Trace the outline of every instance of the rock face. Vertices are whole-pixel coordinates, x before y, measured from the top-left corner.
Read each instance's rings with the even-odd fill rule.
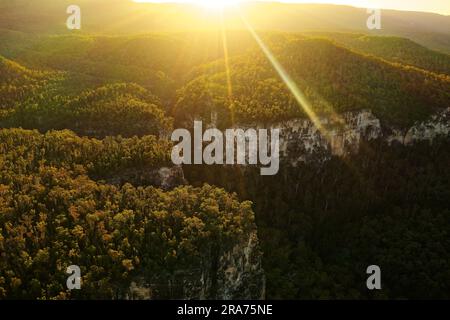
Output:
[[[134,169],[126,170],[106,180],[106,182],[110,184],[121,185],[125,183],[131,183],[135,185],[150,185],[154,186],[159,187],[165,190],[171,189],[177,186],[186,184],[186,181],[184,177],[183,169],[179,166],[170,166],[153,169]]]
[[[325,161],[333,155],[338,156],[344,156],[358,151],[361,142],[377,139],[381,139],[389,143],[398,142],[407,145],[420,141],[431,141],[440,136],[448,136],[450,132],[450,107],[424,122],[418,123],[406,130],[401,130],[384,126],[370,111],[350,112],[334,118],[318,118],[320,125],[316,126],[310,119],[297,119],[272,125],[271,128],[281,128],[280,141],[280,157],[295,166],[303,162],[313,161]]]
[[[166,167],[160,168],[157,172],[155,180],[155,184],[161,187],[162,189],[167,190],[186,183],[183,172],[181,166],[174,166],[170,167]]]
[[[261,260],[262,256],[258,246],[258,240],[256,232],[249,235],[247,243],[243,243],[242,246],[237,245],[231,251],[224,254],[220,260],[218,274],[218,283],[217,298],[222,299],[264,299],[265,295],[265,278]]]
[[[408,145],[412,144],[419,141],[428,141],[432,142],[436,137],[444,136],[448,136],[450,132],[450,108],[449,108],[433,116],[429,120],[415,125],[408,130],[403,132],[398,130],[393,130],[391,134],[386,137],[386,140],[390,143],[396,141],[403,144]]]
[[[302,162],[322,160],[326,160],[332,155],[342,156],[348,153],[357,151],[359,145],[362,140],[369,140],[378,138],[382,135],[382,131],[380,121],[369,111],[362,111],[357,113],[347,113],[339,117],[329,118],[320,118],[317,120],[320,124],[320,130],[310,119],[297,119],[278,124],[281,129],[280,144],[280,157],[288,160],[295,166]]]
[[[170,278],[149,279],[141,276],[131,283],[125,298],[130,299],[208,299],[230,300],[235,299],[265,299],[265,276],[262,267],[262,254],[259,247],[256,230],[242,237],[242,241],[229,251],[221,253],[217,259],[211,258],[189,269],[177,270]]]
[[[296,166],[304,162],[314,161],[319,162],[328,160],[333,156],[345,156],[357,152],[362,142],[381,139],[389,144],[396,142],[407,145],[420,141],[432,141],[437,137],[450,135],[450,107],[432,116],[429,120],[415,124],[410,128],[401,130],[384,124],[369,110],[350,112],[317,118],[314,122],[307,118],[299,118],[267,125],[259,123],[243,124],[236,124],[233,129],[280,129],[280,160]],[[200,119],[195,120],[204,122],[204,129],[216,127],[215,120],[218,116],[213,113],[210,120]],[[247,144],[246,149],[247,156],[246,161],[250,152]]]
[[[450,130],[450,107],[424,122],[416,124],[409,129],[401,130],[385,126],[369,111],[350,112],[334,117],[317,119],[316,124],[308,119],[296,119],[280,123],[272,124],[269,129],[281,128],[280,139],[280,156],[282,161],[286,161],[291,165],[296,166],[309,161],[325,161],[333,156],[344,156],[357,152],[362,142],[371,140],[380,139],[390,144],[399,143],[407,145],[420,141],[430,141],[441,136],[448,137]],[[242,237],[242,239],[231,250],[221,253],[215,258],[207,259],[188,269],[178,270],[169,278],[150,279],[143,277],[138,278],[132,283],[125,297],[131,299],[263,299],[265,295],[265,278],[261,263],[262,255],[259,248],[256,230]],[[183,173],[181,168],[161,168],[151,174],[162,188],[169,188],[179,180]],[[244,129],[249,128],[261,129],[268,127],[258,124],[250,126],[236,126]]]

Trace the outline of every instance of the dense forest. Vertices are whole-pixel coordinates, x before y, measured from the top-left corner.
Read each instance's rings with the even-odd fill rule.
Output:
[[[131,283],[142,277],[163,287],[183,270],[217,270],[217,263],[257,229],[266,281],[266,299],[387,299],[450,298],[450,175],[450,143],[448,135],[411,145],[389,144],[381,138],[362,142],[357,153],[294,165],[283,158],[277,176],[261,177],[258,168],[237,166],[182,166],[183,179],[165,189],[151,176],[160,169],[172,167],[170,135],[173,129],[192,126],[194,118],[221,129],[236,125],[265,127],[295,119],[308,119],[308,114],[283,80],[283,72],[308,101],[313,113],[325,118],[369,109],[385,128],[405,133],[409,128],[450,107],[450,61],[450,46],[430,36],[419,44],[406,38],[368,34],[327,32],[258,32],[259,37],[282,68],[277,70],[249,31],[227,30],[169,32],[162,27],[160,32],[139,34],[109,30],[102,34],[60,32],[52,18],[31,34],[29,26],[22,26],[15,10],[22,1],[8,1],[0,5],[5,17],[0,23],[0,299],[119,299],[128,297]],[[365,269],[375,263],[383,269],[383,291],[367,291]],[[66,267],[73,264],[82,266],[83,290],[66,289]],[[152,292],[151,298],[180,298],[171,292]],[[103,18],[87,20],[87,25],[94,30]],[[422,45],[426,43],[449,49],[439,52]],[[50,18],[57,7],[48,6],[46,13]],[[23,6],[23,12],[33,11],[34,5]],[[205,298],[218,298],[213,293]]]
[[[309,101],[315,113],[320,114],[338,113],[364,109],[370,109],[381,119],[389,123],[402,127],[410,126],[416,121],[425,119],[435,111],[447,107],[450,99],[450,76],[438,74],[408,66],[396,64],[379,58],[357,53],[334,44],[326,39],[272,36],[268,38],[273,47],[273,52]],[[200,116],[206,120],[211,111],[219,112],[221,121],[233,119],[240,123],[268,123],[306,115],[295,100],[267,59],[259,50],[239,57],[230,61],[228,71],[221,62],[215,62],[192,73],[196,76],[182,89],[175,107],[175,117],[179,119],[185,117]],[[227,74],[233,86],[233,96],[229,99]]]
[[[267,297],[274,299],[368,299],[405,298],[418,299],[449,298],[450,275],[449,271],[450,197],[448,166],[450,162],[450,146],[447,138],[430,146],[428,142],[409,147],[400,145],[388,146],[383,141],[375,141],[365,146],[358,154],[349,159],[335,157],[324,164],[314,163],[295,168],[281,164],[281,172],[275,177],[260,177],[258,170],[237,170],[206,166],[200,168],[195,166],[185,167],[187,179],[198,185],[205,181],[237,192],[242,199],[252,199],[263,249],[265,253],[264,267],[267,279]],[[376,262],[383,268],[383,290],[371,292],[365,288],[365,268]]]
[[[450,74],[450,67],[447,54],[431,50],[412,41],[406,38],[395,37],[391,36],[372,36],[364,34],[352,33],[331,33],[311,32],[306,34],[312,36],[328,38],[350,49],[382,58],[391,62],[396,62],[404,65],[413,66],[425,70],[448,75]]]
[[[196,189],[190,186],[179,187],[168,192],[152,187],[135,187],[128,183],[118,186],[91,179],[88,174],[95,176],[117,172],[125,168],[143,165],[153,166],[164,160],[166,150],[149,136],[142,140],[136,138],[127,140],[115,139],[98,140],[78,137],[69,131],[49,132],[45,136],[36,132],[14,129],[2,129],[0,133],[1,164],[0,183],[1,204],[0,209],[0,298],[58,298],[92,298],[101,299],[124,298],[134,276],[144,276],[158,283],[170,281],[177,270],[207,267],[206,262],[219,258],[220,253],[231,249],[243,235],[254,229],[254,216],[249,202],[239,202],[235,195],[228,194],[224,190],[206,185]],[[65,286],[65,268],[73,264],[83,266],[83,291],[69,291]]]

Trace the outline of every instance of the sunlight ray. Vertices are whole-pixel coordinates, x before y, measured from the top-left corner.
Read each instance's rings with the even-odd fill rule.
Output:
[[[226,28],[222,9],[220,13],[221,30],[222,38],[222,42],[224,54],[224,59],[225,69],[227,81],[227,85],[229,104],[230,104],[231,120],[232,124],[236,123],[235,122],[234,109],[232,106],[232,98],[233,94],[231,76],[231,72],[229,60],[228,42],[227,39]]]
[[[242,21],[257,43],[280,77],[294,97],[299,105],[322,135],[329,143],[331,148],[333,149],[334,143],[333,138],[327,128],[322,123],[318,115],[314,111],[312,106],[308,99],[300,89],[284,67],[281,64],[261,38],[250,24],[241,11],[239,10]],[[335,112],[331,104],[318,94],[323,102],[328,106],[327,111],[329,113],[329,117],[334,119],[338,123],[342,125],[346,124],[345,119]],[[347,165],[352,166],[349,162]]]
[[[324,128],[315,112],[313,110],[311,105],[306,97],[293,80],[285,69],[279,62],[253,28],[245,17],[241,12],[240,16],[244,24],[251,34],[259,46],[274,68],[282,80],[291,92],[301,108],[302,108],[320,132],[326,137],[328,137],[327,130]]]

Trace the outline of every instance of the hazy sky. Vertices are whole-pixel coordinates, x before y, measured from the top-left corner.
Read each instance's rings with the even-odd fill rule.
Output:
[[[384,8],[404,10],[415,11],[427,11],[450,15],[450,0],[280,0],[280,2],[288,2],[311,3],[324,3],[345,4],[359,7]],[[136,0],[136,2],[194,2],[196,1],[184,0]],[[276,0],[260,0],[263,1],[278,1]]]

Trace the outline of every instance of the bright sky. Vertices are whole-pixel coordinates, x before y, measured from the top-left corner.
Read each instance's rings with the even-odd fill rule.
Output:
[[[450,15],[450,0],[278,0],[280,2],[315,3],[324,3],[343,4],[367,8],[376,8],[393,9],[413,11],[423,11],[434,12],[442,14]],[[138,2],[202,2],[227,2],[227,0],[135,0],[133,1]],[[275,2],[276,0],[258,0],[261,1],[270,1]],[[228,0],[231,2],[236,2],[236,0]]]

